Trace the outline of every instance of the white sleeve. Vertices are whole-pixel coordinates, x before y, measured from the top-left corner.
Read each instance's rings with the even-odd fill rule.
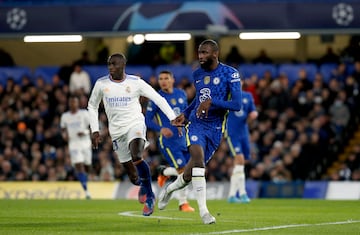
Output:
[[[91,132],[98,132],[99,130],[98,111],[99,105],[102,99],[102,92],[100,88],[100,83],[98,82],[96,82],[93,89],[90,97],[88,102],[88,106],[87,109],[89,113],[90,124]]]
[[[140,79],[139,85],[140,85],[142,93],[141,95],[146,97],[154,102],[161,110],[167,117],[170,120],[174,120],[176,117],[176,115],[164,97],[163,97],[155,90],[148,84],[144,81]]]

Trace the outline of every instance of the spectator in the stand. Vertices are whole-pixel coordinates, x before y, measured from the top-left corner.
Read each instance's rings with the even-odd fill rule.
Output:
[[[86,65],[90,65],[94,64],[90,59],[88,51],[84,50],[81,54],[81,56],[77,61],[76,59],[75,64],[78,64],[82,66]]]
[[[75,62],[73,71],[70,76],[70,81],[69,86],[70,92],[71,94],[82,95],[82,94],[89,95],[91,90],[91,80],[89,74],[84,70],[83,70],[81,65]]]
[[[347,64],[342,62],[340,63],[339,63],[335,69],[331,71],[331,75],[330,79],[333,78],[334,78],[339,81],[337,82],[343,83],[345,81],[349,74],[348,75],[348,71]]]
[[[253,97],[255,105],[258,106],[259,106],[261,102],[260,100],[260,96],[257,90],[258,86],[258,76],[255,74],[254,74],[248,79],[244,79],[243,82],[243,90],[251,93]]]
[[[357,82],[358,83],[360,84],[360,59],[354,62],[354,70],[351,75],[352,75]]]
[[[11,181],[15,179],[15,172],[13,171],[11,162],[8,160],[4,160],[1,162],[0,175],[0,181]]]
[[[355,35],[350,38],[348,46],[345,47],[342,51],[340,55],[341,59],[342,62],[347,63],[352,63],[357,60],[360,60],[360,35]]]
[[[275,81],[271,82],[270,89],[270,95],[262,100],[263,108],[276,111],[278,113],[280,113],[284,111],[289,104],[289,97],[287,93],[283,90],[282,85],[279,80],[273,80]]]
[[[266,51],[265,49],[261,49],[258,56],[251,61],[256,64],[257,63],[269,64],[273,63],[273,60],[268,56]]]
[[[303,68],[299,70],[298,75],[298,80],[296,81],[299,81],[301,85],[301,86],[300,90],[303,91],[309,91],[307,90],[312,89],[312,83],[308,75],[308,73],[306,69]]]
[[[225,58],[225,62],[229,65],[237,68],[239,65],[245,62],[245,60],[241,53],[239,51],[237,46],[232,46],[229,53],[227,54]]]
[[[334,126],[335,126],[338,138],[341,138],[341,135],[344,129],[347,125],[350,119],[351,115],[348,105],[346,103],[346,92],[342,90],[342,91],[339,92],[337,97],[334,102],[333,105],[330,106],[329,113],[331,117],[331,121]]]
[[[332,47],[330,46],[328,46],[326,50],[326,52],[321,58],[320,56],[319,63],[319,64],[330,63],[337,63],[335,64],[339,63],[340,59],[340,56],[335,53],[334,52]]]
[[[96,57],[97,55],[96,62],[94,62],[98,65],[105,65],[107,60],[109,56],[109,49],[105,43],[104,43],[103,39],[99,38],[98,40],[98,44],[96,48]]]

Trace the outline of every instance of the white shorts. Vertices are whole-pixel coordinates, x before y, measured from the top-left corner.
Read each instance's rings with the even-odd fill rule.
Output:
[[[113,141],[113,149],[117,156],[121,164],[122,163],[127,162],[131,160],[132,160],[132,158],[130,152],[129,145],[132,140],[137,138],[144,139],[146,142],[146,128],[145,123],[137,123],[128,129],[130,130],[125,134],[114,140]]]
[[[78,163],[84,163],[84,165],[91,165],[92,163],[92,150],[91,146],[87,148],[69,148],[70,158],[72,164],[74,165]]]

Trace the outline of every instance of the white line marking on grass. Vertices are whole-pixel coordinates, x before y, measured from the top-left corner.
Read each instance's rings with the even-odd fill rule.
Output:
[[[193,235],[201,235],[220,234],[238,233],[251,232],[260,231],[271,230],[284,229],[288,228],[301,227],[321,226],[330,225],[349,224],[355,223],[359,223],[360,221],[360,220],[346,220],[348,221],[329,222],[313,224],[295,224],[285,225],[266,227],[249,229],[233,230],[222,231],[205,233],[200,233],[190,234]]]
[[[123,212],[119,212],[118,215],[132,217],[139,217],[148,219],[160,219],[177,220],[194,220],[190,218],[182,218],[172,217],[160,216],[156,216],[150,215],[152,216],[146,216],[137,214],[135,214],[139,212],[137,211],[127,211]]]

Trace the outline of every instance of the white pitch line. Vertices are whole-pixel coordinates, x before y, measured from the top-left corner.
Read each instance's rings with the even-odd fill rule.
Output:
[[[249,229],[233,230],[222,231],[205,233],[199,233],[189,234],[192,235],[202,235],[221,234],[238,233],[251,232],[260,231],[271,230],[282,229],[298,227],[305,227],[318,226],[333,225],[346,224],[359,223],[360,221],[360,220],[346,220],[348,221],[329,222],[313,224],[295,224],[285,225],[266,227]]]
[[[149,219],[159,219],[176,220],[194,220],[190,218],[181,218],[173,217],[157,216],[152,216],[154,215],[149,216],[145,216],[137,214],[133,214],[135,213],[139,213],[136,211],[127,211],[123,212],[119,212],[118,215],[132,217],[139,217]]]

